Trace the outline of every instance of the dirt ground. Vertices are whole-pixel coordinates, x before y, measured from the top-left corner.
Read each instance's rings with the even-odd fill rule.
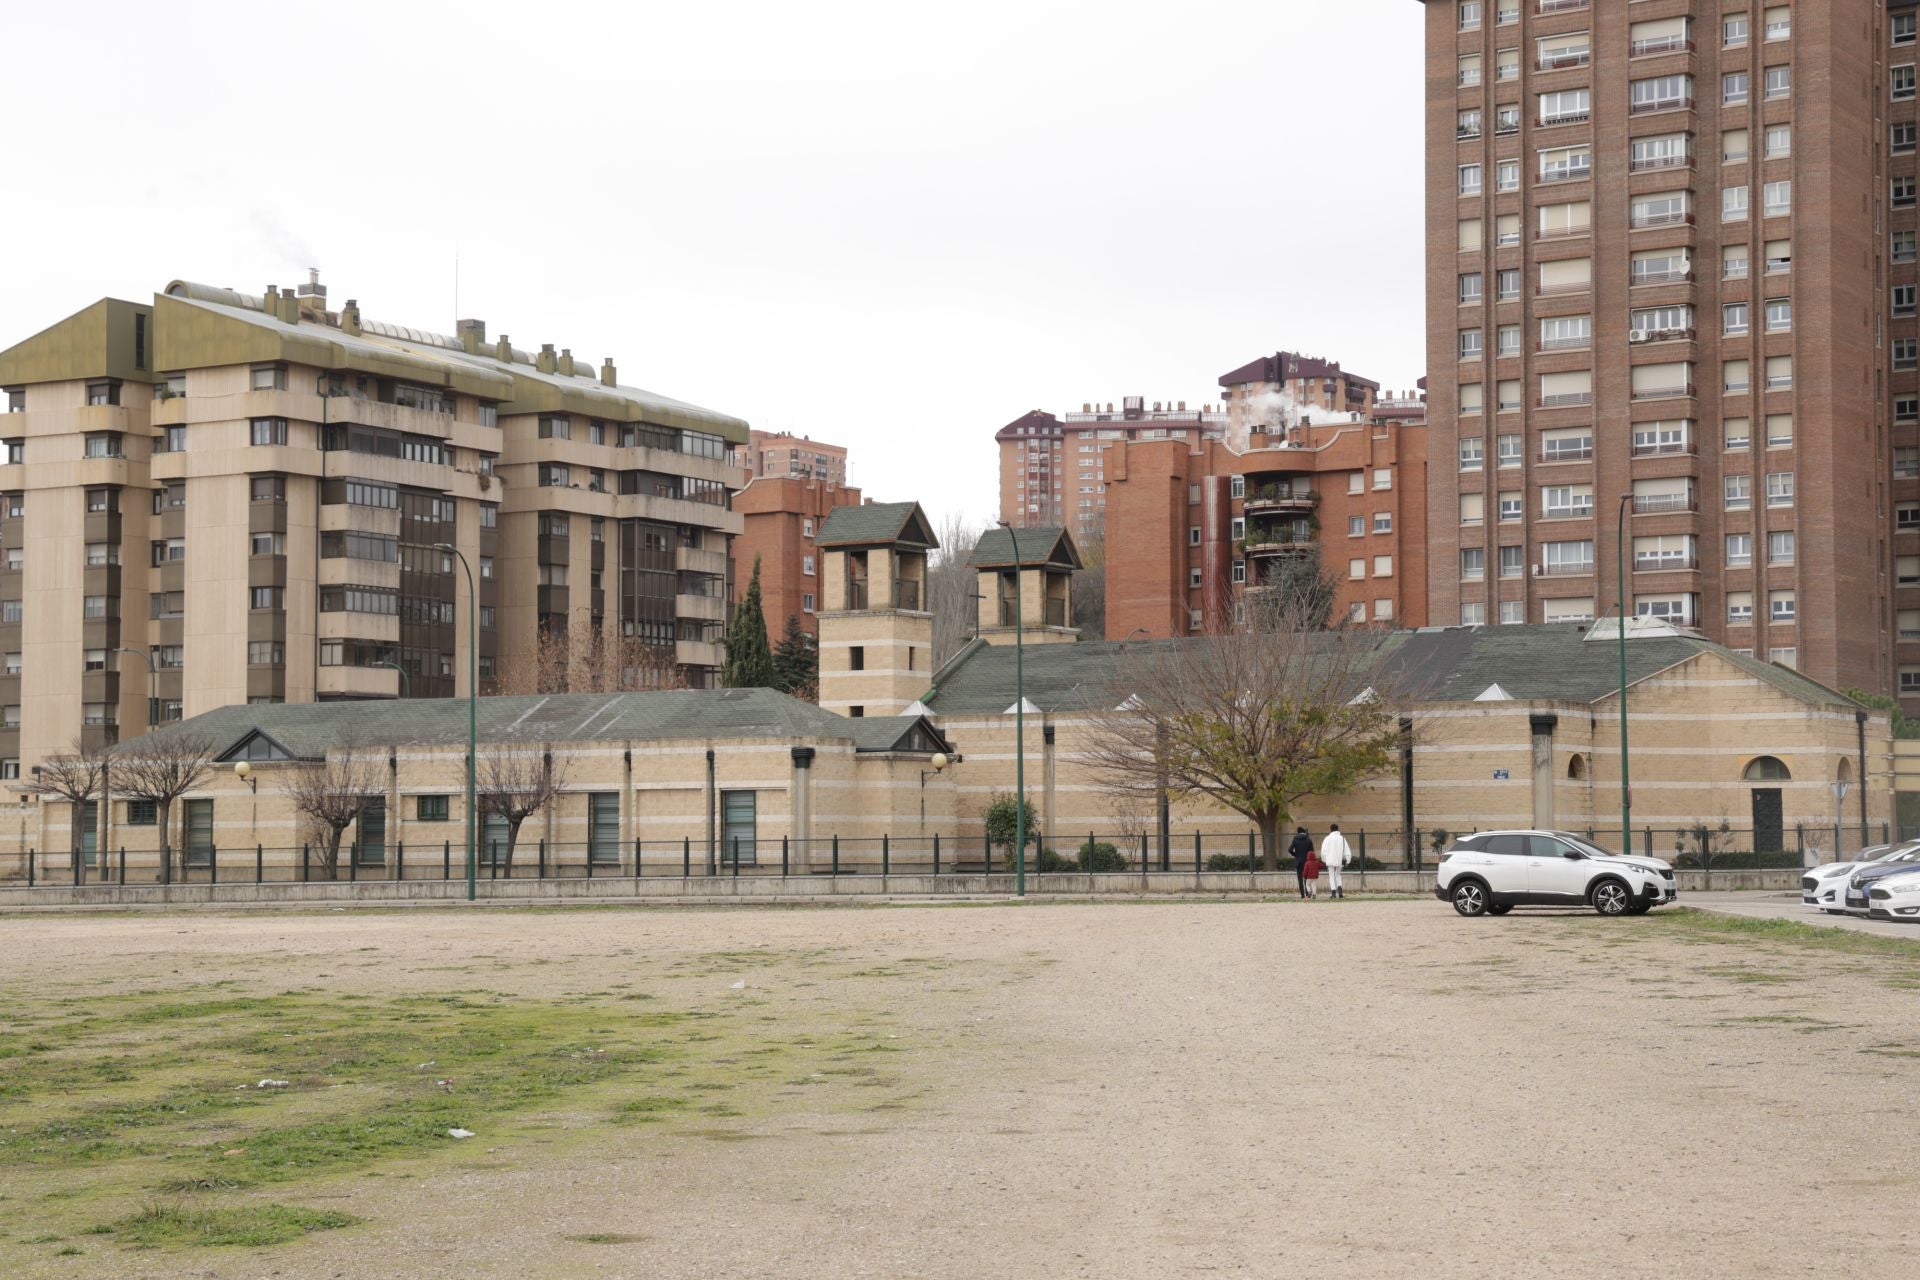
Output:
[[[539,1002],[578,999],[626,983],[682,1005],[742,1001],[768,1035],[806,1036],[828,1023],[853,1025],[894,1048],[870,1106],[857,1090],[784,1089],[730,1117],[620,1128],[561,1104],[437,1154],[284,1193],[364,1221],[266,1249],[128,1250],[102,1238],[65,1257],[25,1245],[33,1207],[7,1193],[0,1272],[20,1276],[205,1277],[1339,1277],[1912,1276],[1920,1173],[1911,1114],[1920,1068],[1914,960],[1832,954],[1757,940],[1701,940],[1656,917],[1608,922],[1586,914],[1465,921],[1434,901],[702,911],[618,910],[9,917],[7,998],[93,992],[116,984],[230,981],[240,992],[339,982],[370,993],[485,989]]]

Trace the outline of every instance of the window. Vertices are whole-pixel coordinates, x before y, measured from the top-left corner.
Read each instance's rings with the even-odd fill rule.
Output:
[[[1543,126],[1582,122],[1589,118],[1591,109],[1590,89],[1583,88],[1546,92],[1538,95],[1539,122]],[[1584,48],[1580,56],[1584,61],[1585,55]]]
[[[83,600],[83,618],[92,620],[105,619],[117,616],[118,597],[102,596],[85,596]]]
[[[116,379],[105,379],[87,383],[87,404],[91,406],[118,406],[121,402],[121,382]]]
[[[1747,509],[1751,504],[1751,476],[1744,474],[1728,474],[1723,479],[1726,510]]]
[[[1391,468],[1374,468],[1372,475],[1372,488],[1376,491],[1383,491],[1392,489]]]
[[[1499,576],[1503,578],[1516,578],[1524,575],[1524,548],[1517,545],[1499,547]]]
[[[1482,353],[1483,333],[1478,329],[1459,331],[1459,358],[1464,361],[1481,359]]]
[[[98,513],[111,512],[117,510],[117,491],[112,489],[92,489],[86,491],[86,510],[90,513]],[[11,515],[18,515],[18,511],[12,511]]]
[[[1485,576],[1485,551],[1480,548],[1465,548],[1460,551],[1460,576],[1463,581],[1482,581]]]
[[[1723,246],[1722,252],[1723,262],[1723,279],[1744,279],[1749,273],[1749,264],[1748,249],[1745,244]]]
[[[1461,165],[1458,170],[1458,193],[1462,196],[1472,196],[1481,194],[1482,184],[1482,166],[1478,163]]]
[[[1591,318],[1585,315],[1552,317],[1540,321],[1540,350],[1548,350],[1583,348],[1589,346],[1591,339]]]
[[[1496,447],[1497,465],[1502,468],[1521,466],[1523,459],[1523,448],[1522,437],[1517,434],[1501,434],[1496,437]]]
[[[1456,137],[1461,140],[1475,139],[1481,136],[1481,127],[1482,113],[1477,109],[1459,111],[1457,116]]]
[[[1723,361],[1723,394],[1739,394],[1747,392],[1751,385],[1751,377],[1750,362],[1744,359]]]
[[[1629,53],[1631,57],[1648,56],[1687,48],[1691,34],[1689,20],[1684,17],[1671,18],[1633,23],[1630,28]]]
[[[1722,193],[1723,201],[1722,222],[1747,221],[1749,210],[1750,189],[1744,186],[1723,188]]]
[[[1497,161],[1495,191],[1505,192],[1518,190],[1520,185],[1520,167],[1518,160]]]
[[[1766,183],[1763,190],[1764,196],[1763,216],[1770,217],[1788,216],[1791,212],[1792,202],[1791,181],[1786,181]]]
[[[1797,647],[1773,647],[1769,649],[1768,657],[1771,662],[1790,669],[1797,669]]]
[[[1768,564],[1773,565],[1791,565],[1795,561],[1796,537],[1794,531],[1775,531],[1768,534]]]
[[[1764,12],[1765,28],[1765,39],[1770,42],[1789,39],[1791,32],[1791,11],[1789,5],[1769,6]]]
[[[619,819],[620,797],[617,792],[601,792],[588,794],[588,858],[591,863],[616,866],[620,861]],[[745,852],[744,847],[741,855],[744,861]]]
[[[256,418],[251,420],[251,444],[255,446],[286,445],[288,441],[288,424],[286,418]]]
[[[1677,74],[1632,81],[1630,85],[1630,114],[1687,107],[1692,103],[1692,76],[1684,74]]]
[[[1589,63],[1591,42],[1587,32],[1579,31],[1543,37],[1536,40],[1538,69],[1544,70],[1561,69],[1584,66]]]
[[[802,599],[803,612],[811,613],[815,612],[815,595],[812,593],[804,593]]]
[[[1792,330],[1792,301],[1787,298],[1767,299],[1765,306],[1765,326],[1767,332],[1782,332]]]
[[[1482,276],[1480,272],[1460,274],[1458,284],[1458,292],[1459,302],[1463,305],[1477,304],[1481,301],[1482,291]]]
[[[1750,567],[1752,563],[1752,535],[1747,533],[1726,534],[1725,543],[1725,563],[1728,568],[1743,568]]]
[[[1912,338],[1895,338],[1890,343],[1892,367],[1895,371],[1912,371],[1920,362],[1920,356],[1916,350],[1916,340]]]
[[[1790,623],[1796,620],[1796,598],[1793,590],[1773,590],[1768,593],[1769,619],[1770,623]]]
[[[89,649],[83,651],[83,672],[103,672],[117,668],[113,656],[107,649]],[[11,653],[8,657],[8,674],[19,674],[19,655]]]
[[[1689,160],[1689,135],[1682,133],[1633,138],[1630,142],[1630,170],[1636,172],[1648,170],[1684,166]]]
[[[252,502],[281,502],[285,500],[285,477],[269,475],[257,475],[250,478],[250,497]]]
[[[1895,563],[1896,581],[1897,586],[1913,586],[1920,585],[1920,556],[1898,556]]]
[[[1471,87],[1481,84],[1481,56],[1477,54],[1461,55],[1457,63],[1457,82],[1460,87]]]
[[[1636,537],[1633,541],[1633,568],[1637,572],[1692,568],[1696,563],[1695,541],[1692,535],[1668,535],[1666,536]]]
[[[1895,478],[1913,478],[1920,477],[1920,449],[1912,446],[1896,446],[1893,451],[1893,474]]]
[[[1747,45],[1749,37],[1749,18],[1745,13],[1728,15],[1723,20],[1723,47],[1732,48]]]
[[[1792,154],[1792,135],[1790,126],[1781,125],[1768,127],[1765,132],[1765,155],[1767,159],[1785,158]]]
[[[1246,562],[1242,559],[1236,559],[1231,562],[1230,579],[1233,583],[1246,583]]]
[[[1521,272],[1517,269],[1501,269],[1496,274],[1496,301],[1510,301],[1519,299]]]
[[[1483,469],[1484,461],[1484,439],[1480,437],[1461,437],[1458,443],[1459,455],[1459,466],[1461,471],[1479,471]]]
[[[1790,472],[1777,472],[1767,474],[1766,479],[1767,505],[1771,507],[1792,506],[1794,499],[1794,474]]]
[[[1495,106],[1495,135],[1506,135],[1518,132],[1520,121],[1520,106],[1516,105]]]
[[[751,866],[756,859],[756,792],[749,790],[727,790],[721,792],[721,854],[727,861]]]
[[[1791,92],[1791,68],[1787,66],[1775,66],[1764,69],[1764,97],[1769,100],[1787,97]]]
[[[479,577],[483,580],[491,580],[494,576],[494,558],[489,556],[480,556],[479,561]]]
[[[1471,252],[1480,250],[1482,246],[1482,222],[1478,219],[1462,219],[1457,222],[1457,237],[1458,249],[1462,252]],[[1082,451],[1088,451],[1092,446],[1081,445]]]
[[[1350,558],[1348,566],[1348,577],[1353,580],[1362,579],[1366,576],[1366,562],[1364,557]]]
[[[1542,570],[1545,575],[1568,576],[1590,574],[1594,569],[1594,543],[1590,540],[1552,541],[1542,544]]]
[[[1910,208],[1915,206],[1915,178],[1910,175],[1893,178],[1890,183],[1890,197],[1892,206],[1896,208]]]
[[[249,595],[250,609],[257,610],[279,609],[281,607],[282,587],[251,587]],[[176,593],[166,593],[171,595]]]
[[[1574,485],[1570,486],[1547,486],[1542,488],[1542,513],[1544,518],[1553,519],[1590,517],[1593,510],[1593,494],[1591,485]]]
[[[1552,429],[1541,434],[1541,461],[1546,462],[1586,461],[1593,456],[1593,433],[1590,427]]]
[[[1891,294],[1892,316],[1897,317],[1910,317],[1915,315],[1915,284],[1892,285]]]
[[[1768,448],[1783,448],[1792,446],[1794,439],[1794,422],[1792,413],[1768,414],[1765,421],[1766,429],[1766,442]]]
[[[1722,99],[1724,105],[1734,105],[1747,103],[1749,95],[1749,75],[1745,72],[1729,72],[1722,75],[1723,86]]]
[[[1520,520],[1524,513],[1523,495],[1516,491],[1508,491],[1497,494],[1498,518],[1503,522]]]
[[[1500,624],[1518,624],[1524,622],[1524,603],[1519,601],[1502,601],[1499,606]]]
[[[1518,48],[1496,50],[1496,81],[1517,79],[1520,73],[1520,57]]]
[[[416,820],[424,822],[444,822],[449,820],[449,797],[442,795],[421,795],[416,797]]]
[[[1916,35],[1916,15],[1910,12],[1902,14],[1889,14],[1890,41],[1893,46],[1901,46],[1915,43]]]
[[[1372,531],[1376,534],[1386,534],[1392,532],[1392,514],[1388,512],[1375,512],[1373,518]]]
[[[1202,531],[1200,526],[1190,526],[1189,531],[1189,546],[1196,546],[1200,545],[1202,540]]]
[[[1765,386],[1768,391],[1792,388],[1793,383],[1793,358],[1789,356],[1771,356],[1765,360]]]
[[[1349,516],[1348,530],[1349,536],[1365,536],[1365,517],[1357,515]]]
[[[1686,191],[1660,193],[1634,198],[1630,204],[1630,227],[1637,229],[1686,223],[1691,217],[1690,198]]]
[[[1486,617],[1486,607],[1484,603],[1464,603],[1460,606],[1459,625],[1466,626],[1474,626],[1485,625]]]
[[[1723,334],[1731,336],[1749,333],[1749,304],[1745,302],[1723,303]]]
[[[1593,599],[1589,598],[1551,599],[1543,602],[1543,621],[1547,623],[1583,623],[1592,621],[1594,610]]]
[[[1518,325],[1502,325],[1496,329],[1497,353],[1499,357],[1506,358],[1518,356],[1521,348],[1520,330]]]
[[[1582,144],[1545,149],[1539,152],[1539,180],[1544,183],[1574,180],[1589,177],[1591,170],[1591,145]]]
[[[1892,100],[1897,101],[1912,100],[1915,96],[1916,77],[1915,72],[1915,64],[1906,64],[1889,67],[1889,80]]]
[[[251,390],[285,390],[287,386],[287,371],[284,365],[256,365],[251,368]]]

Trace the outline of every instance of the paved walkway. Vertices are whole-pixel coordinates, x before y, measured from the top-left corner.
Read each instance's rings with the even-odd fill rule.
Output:
[[[1854,931],[1920,940],[1920,925],[1877,920],[1847,915],[1832,915],[1802,906],[1798,893],[1784,894],[1757,892],[1684,893],[1679,901],[1685,906],[1751,918],[1778,918]]]

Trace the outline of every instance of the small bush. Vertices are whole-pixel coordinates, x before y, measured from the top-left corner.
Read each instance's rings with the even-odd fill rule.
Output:
[[[1101,841],[1097,842],[1082,842],[1077,852],[1076,869],[1083,872],[1121,872],[1128,869],[1129,861],[1112,843]]]
[[[1206,870],[1216,872],[1245,871],[1249,870],[1249,860],[1247,855],[1212,854],[1207,857],[1204,865]]]

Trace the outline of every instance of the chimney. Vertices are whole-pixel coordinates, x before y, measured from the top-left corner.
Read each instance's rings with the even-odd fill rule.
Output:
[[[281,313],[280,294],[277,285],[269,284],[266,288],[263,298],[262,309],[267,313],[279,319]]]
[[[495,351],[495,358],[502,363],[512,363],[513,353],[509,336],[503,333],[498,340]]]
[[[470,354],[478,354],[486,341],[486,326],[484,320],[476,319],[458,319],[456,323],[456,334],[466,352]]]
[[[309,268],[309,283],[299,286],[297,293],[298,298],[312,298],[317,305],[323,307],[327,296],[327,289],[319,282],[319,272],[317,268]]]
[[[600,379],[603,384],[610,387],[618,387],[618,376],[613,359],[609,357],[604,360],[600,372]]]
[[[363,332],[360,309],[356,299],[348,299],[340,314],[341,328],[347,335],[360,336]]]
[[[536,357],[535,365],[538,371],[545,373],[554,373],[557,369],[557,360],[553,344],[548,343],[542,345]]]
[[[557,366],[557,372],[567,376],[573,376],[575,372],[575,362],[570,349],[562,349]]]

